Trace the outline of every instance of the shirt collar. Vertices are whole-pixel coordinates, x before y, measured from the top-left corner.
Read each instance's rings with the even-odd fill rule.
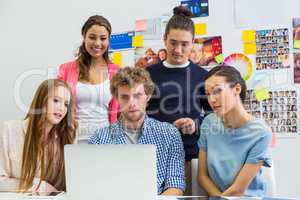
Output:
[[[146,130],[149,124],[149,118],[146,114],[144,120],[141,130],[141,135],[143,135],[144,133],[148,133],[147,132]],[[123,122],[121,117],[118,122],[119,129],[122,131],[123,134],[124,132],[125,131],[123,127]]]
[[[190,63],[190,61],[187,61],[186,63],[178,65],[174,65],[169,63],[165,60],[164,62],[163,60],[163,65],[168,68],[183,68],[187,67]]]

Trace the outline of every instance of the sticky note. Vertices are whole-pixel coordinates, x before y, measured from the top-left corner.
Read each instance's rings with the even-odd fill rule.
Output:
[[[135,47],[142,47],[143,45],[143,36],[141,35],[136,35],[138,36],[133,36],[132,41],[132,46]]]
[[[122,65],[122,53],[120,52],[113,52],[112,57],[113,63],[121,67]]]
[[[300,49],[300,40],[295,40],[294,43],[294,48]]]
[[[195,35],[205,35],[207,33],[206,28],[207,30],[207,25],[204,23],[197,23],[193,26],[195,26]]]
[[[135,25],[135,31],[145,31],[147,27],[147,21],[145,20],[136,20]]]
[[[246,30],[242,32],[242,39],[244,43],[255,43],[256,39],[256,31],[254,30]]]
[[[222,63],[224,61],[224,57],[223,54],[220,54],[216,56],[215,55],[215,59],[218,64]]]
[[[258,101],[262,101],[269,98],[269,92],[267,88],[259,88],[254,90],[255,96]]]
[[[245,43],[244,46],[244,53],[247,54],[256,54],[256,43]]]

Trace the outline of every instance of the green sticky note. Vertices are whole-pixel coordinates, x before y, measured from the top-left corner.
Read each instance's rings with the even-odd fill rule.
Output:
[[[269,97],[269,92],[267,88],[259,88],[254,90],[255,96],[258,101],[262,101],[268,99]]]
[[[298,48],[297,49],[299,48],[300,50],[300,40],[295,40],[294,43],[294,48]]]
[[[224,57],[223,54],[220,54],[216,56],[215,55],[215,59],[218,64],[222,63],[224,61]]]

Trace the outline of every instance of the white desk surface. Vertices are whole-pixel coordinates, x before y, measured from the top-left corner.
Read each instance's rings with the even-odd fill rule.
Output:
[[[0,192],[0,200],[67,200],[66,193],[63,194],[58,197],[48,197],[50,198],[44,197],[25,197],[25,195],[20,193],[14,193]],[[248,197],[227,197],[223,199],[232,200],[277,200],[281,199],[288,200],[296,200],[299,198],[276,197],[272,198],[268,198]],[[156,200],[178,200],[182,199],[185,200],[192,199],[196,199],[198,198],[192,197],[187,197],[179,196],[181,197],[169,196],[158,196]]]

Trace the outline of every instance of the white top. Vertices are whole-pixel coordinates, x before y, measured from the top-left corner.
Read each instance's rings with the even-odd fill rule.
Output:
[[[168,68],[183,68],[187,67],[190,63],[190,61],[187,61],[186,63],[178,65],[171,64],[166,61],[163,61],[163,65]]]
[[[77,132],[78,140],[85,140],[89,138],[95,131],[97,129],[104,127],[109,126],[109,118],[108,114],[109,104],[111,100],[112,96],[110,90],[110,83],[109,78],[103,82],[99,84],[87,84],[78,82],[76,86],[77,102],[77,118],[79,126]]]
[[[25,135],[25,131],[27,126],[27,121],[21,120],[16,120],[12,121],[7,121],[0,124],[0,191],[17,191],[19,185],[19,181],[21,174],[22,154]],[[39,177],[39,172],[37,172],[33,182],[33,191],[37,187],[40,180]],[[42,180],[39,190],[44,191],[46,182]]]

